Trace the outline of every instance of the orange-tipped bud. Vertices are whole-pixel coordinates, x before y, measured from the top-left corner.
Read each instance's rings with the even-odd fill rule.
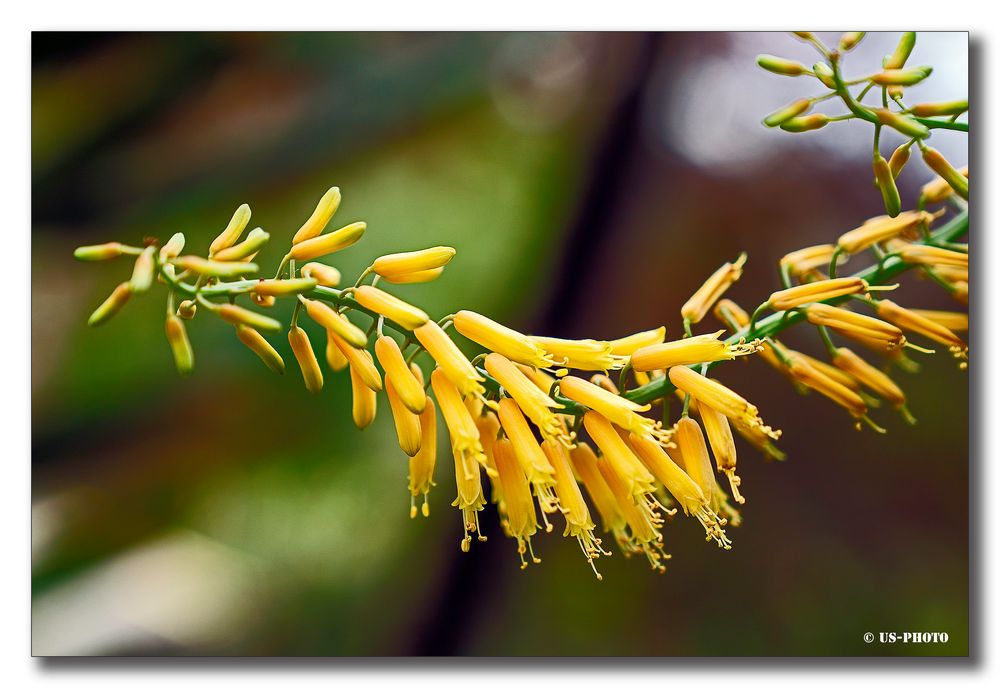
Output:
[[[74,250],[74,257],[79,260],[86,261],[100,261],[112,259],[123,255],[123,247],[121,243],[117,242],[103,243],[105,244],[82,246]]]
[[[805,66],[793,61],[771,55],[763,54],[757,56],[756,61],[761,68],[776,74],[790,76],[798,76],[809,73]]]
[[[957,194],[968,201],[969,193],[968,178],[959,171],[955,169],[939,151],[931,147],[927,146],[921,150],[924,162],[948,184],[953,190]]]
[[[197,312],[197,304],[194,300],[185,300],[180,303],[177,310],[177,314],[181,319],[190,320],[194,318]]]
[[[422,381],[417,379],[407,364],[397,343],[389,336],[380,336],[375,342],[375,354],[383,368],[387,385],[391,382],[394,388],[394,394],[400,398],[402,404],[413,414],[418,414],[422,412],[427,400]]]
[[[88,320],[88,326],[97,326],[105,322],[118,312],[127,302],[132,294],[132,288],[130,282],[125,282],[120,284],[114,289],[112,293],[91,315]]]
[[[881,193],[886,213],[891,217],[895,217],[900,214],[901,206],[901,201],[898,189],[895,183],[894,176],[888,162],[885,158],[880,155],[876,155],[873,160],[873,167],[876,183]]]
[[[294,326],[289,329],[288,338],[294,355],[300,367],[306,389],[313,393],[319,393],[323,386],[323,375],[306,332],[300,326]]]
[[[203,277],[220,277],[224,278],[237,277],[254,273],[259,269],[256,264],[243,262],[227,262],[208,260],[197,256],[190,255],[178,257],[171,263],[180,269],[189,271]]]
[[[170,314],[166,316],[165,331],[173,356],[177,370],[181,375],[186,376],[192,373],[194,365],[194,354],[182,320],[175,315]]]
[[[268,241],[270,235],[260,227],[251,230],[244,241],[219,251],[212,255],[212,259],[218,261],[240,261],[246,258],[256,255]]]
[[[281,356],[267,340],[256,330],[251,327],[241,324],[236,324],[236,330],[239,340],[258,356],[266,366],[276,373],[283,374],[286,366]]]
[[[422,440],[421,435],[421,427],[419,414],[412,411],[403,403],[392,382],[392,378],[387,376],[385,382],[385,390],[389,402],[397,436],[400,447],[406,455],[412,457],[416,455],[420,448]],[[373,396],[375,393],[365,387]],[[411,376],[407,370],[407,375]]]

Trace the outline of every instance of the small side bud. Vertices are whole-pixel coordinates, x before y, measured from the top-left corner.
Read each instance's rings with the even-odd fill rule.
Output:
[[[156,249],[153,245],[145,248],[135,261],[132,276],[130,281],[133,293],[143,293],[147,291],[152,284],[155,272],[155,263],[154,254]]]
[[[904,32],[894,52],[883,61],[883,67],[886,69],[900,69],[904,66],[912,51],[916,41],[916,32]]]
[[[883,201],[887,214],[891,217],[895,217],[900,214],[901,206],[901,199],[891,170],[888,162],[880,155],[876,155],[873,161],[873,168],[877,184],[882,195]]]
[[[233,304],[225,304],[218,307],[216,312],[221,319],[232,324],[244,324],[259,330],[270,332],[280,332],[282,329],[282,324],[277,320]]]
[[[762,68],[776,74],[790,76],[798,76],[809,73],[805,66],[794,61],[767,54],[757,55],[756,62]]]
[[[177,311],[177,316],[185,320],[190,320],[195,317],[197,310],[197,303],[193,300],[184,300],[179,305]]]
[[[780,109],[773,112],[763,119],[763,125],[770,127],[776,127],[789,120],[808,111],[812,104],[812,100],[807,98],[799,99]]]
[[[927,146],[922,149],[922,156],[925,163],[936,173],[960,196],[964,199],[968,200],[969,191],[968,180],[961,172],[955,169],[939,151],[931,147]]]
[[[793,133],[800,133],[819,129],[827,125],[830,121],[828,116],[820,113],[816,113],[802,117],[795,117],[780,124],[780,129]]]
[[[166,317],[165,332],[172,351],[177,370],[181,375],[186,376],[192,373],[194,365],[194,354],[182,320],[178,316],[171,314]]]
[[[84,246],[78,247],[74,252],[74,258],[84,261],[100,261],[112,259],[121,256],[123,252],[121,243],[117,242],[104,243],[104,244]]]
[[[840,37],[839,48],[841,52],[846,52],[851,50],[859,44],[866,34],[866,32],[846,32]]]
[[[836,85],[833,70],[826,63],[818,62],[813,65],[813,73],[821,83],[828,88],[835,89]]]
[[[888,109],[879,108],[872,111],[876,116],[881,124],[888,126],[911,138],[925,138],[929,135],[929,131],[927,127],[911,117],[887,110]]]
[[[889,165],[893,179],[897,179],[899,174],[910,158],[910,143],[906,142],[895,149],[889,160]]]
[[[871,81],[880,86],[912,86],[926,79],[932,73],[933,68],[929,66],[924,66],[915,68],[901,69],[885,69],[880,73],[872,76]]]
[[[88,325],[93,327],[101,324],[105,322],[118,312],[127,302],[131,296],[132,292],[132,288],[130,282],[125,282],[118,285],[109,297],[93,312],[88,320]]]

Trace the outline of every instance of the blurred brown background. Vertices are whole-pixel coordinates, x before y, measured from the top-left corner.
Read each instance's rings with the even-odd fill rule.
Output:
[[[882,210],[870,178],[870,128],[850,122],[801,136],[765,129],[758,121],[769,111],[817,88],[756,69],[753,56],[765,51],[812,63],[810,48],[785,34],[473,34],[35,34],[33,38],[32,229],[33,647],[36,654],[818,655],[967,653],[968,591],[968,379],[946,355],[923,357],[920,375],[897,374],[921,423],[910,429],[888,409],[876,414],[890,434],[856,433],[847,415],[815,395],[801,396],[759,360],[727,365],[718,374],[759,406],[766,421],[784,429],[785,464],[766,463],[745,444],[739,461],[748,501],[730,553],[705,543],[696,523],[678,518],[663,531],[673,558],[664,577],[617,554],[599,562],[605,581],[596,582],[573,542],[553,534],[536,541],[543,564],[520,572],[513,543],[501,537],[492,509],[483,519],[490,539],[463,556],[449,459],[439,461],[430,519],[409,521],[405,456],[397,449],[386,407],[364,434],[351,426],[349,382],[331,374],[320,398],[306,394],[293,363],[285,377],[273,376],[219,323],[200,317],[189,327],[198,363],[193,379],[178,379],[162,334],[163,291],[135,300],[107,326],[89,331],[85,317],[130,270],[126,263],[91,265],[72,261],[74,246],[115,239],[130,243],[182,230],[192,249],[203,250],[242,201],[274,239],[256,262],[270,267],[327,186],[340,185],[345,198],[334,223],[366,219],[370,232],[335,263],[349,278],[382,253],[439,244],[455,245],[459,254],[439,281],[396,290],[437,316],[467,307],[539,335],[610,338],[662,324],[679,337],[679,306],[708,274],[746,249],[751,261],[731,297],[751,308],[777,287],[776,261],[790,249],[827,241]],[[967,35],[962,33],[920,33],[911,64],[933,64],[936,72],[911,98],[938,101],[968,94]],[[871,72],[895,44],[898,34],[871,34],[845,61],[850,74]],[[864,631],[947,631],[946,646],[864,645]],[[926,282],[907,275],[897,301],[910,307],[956,307]],[[958,166],[968,161],[964,135],[936,131],[933,142]],[[928,172],[915,160],[899,178],[905,203],[912,203]],[[789,334],[789,345],[820,354],[814,331]]]

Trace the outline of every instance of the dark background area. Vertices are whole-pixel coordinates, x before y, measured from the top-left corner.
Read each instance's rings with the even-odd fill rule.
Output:
[[[365,433],[351,425],[349,380],[331,373],[319,398],[306,394],[282,336],[273,340],[290,365],[285,377],[272,376],[232,335],[231,328],[201,315],[189,327],[198,366],[192,379],[178,378],[162,333],[163,290],[135,299],[110,324],[90,331],[86,316],[131,269],[125,262],[95,265],[72,261],[76,245],[186,232],[191,250],[203,251],[241,202],[273,239],[257,260],[267,272],[324,190],[338,184],[345,198],[333,225],[364,219],[370,227],[363,241],[334,261],[349,281],[379,254],[447,243],[459,252],[439,281],[395,289],[436,317],[467,307],[536,335],[611,338],[666,323],[669,337],[680,337],[679,306],[712,270],[746,250],[751,259],[730,296],[750,309],[778,287],[776,261],[791,249],[827,241],[883,210],[870,176],[870,128],[853,122],[798,136],[761,127],[763,115],[817,86],[757,70],[752,57],[765,51],[813,63],[809,47],[784,34],[282,34],[34,34],[32,102],[32,403],[33,645],[35,654],[520,655],[774,655],[965,654],[968,649],[968,381],[946,354],[921,358],[920,374],[896,373],[921,424],[910,428],[887,408],[875,413],[889,434],[855,433],[849,416],[816,395],[801,396],[760,360],[728,364],[718,376],[758,405],[766,421],[782,429],[786,463],[767,463],[745,443],[739,447],[746,506],[729,553],[707,544],[694,521],[678,518],[663,529],[671,559],[664,577],[617,553],[599,563],[605,581],[596,582],[573,542],[553,533],[535,541],[542,565],[522,571],[490,508],[483,514],[488,539],[463,556],[450,460],[440,459],[429,519],[409,521],[405,458],[397,448],[387,407]],[[944,100],[967,95],[967,36],[961,33],[920,34],[911,63],[936,66],[913,100]],[[897,34],[871,34],[846,61],[849,74],[871,72],[895,44]],[[895,300],[910,307],[959,308],[932,285],[907,274]],[[948,632],[948,645],[865,645],[865,631]],[[904,204],[912,205],[928,173],[916,159],[899,177]],[[933,142],[958,166],[968,161],[964,135],[936,131]],[[785,343],[818,356],[822,349],[816,333],[800,327]],[[887,134],[885,155],[899,142]]]

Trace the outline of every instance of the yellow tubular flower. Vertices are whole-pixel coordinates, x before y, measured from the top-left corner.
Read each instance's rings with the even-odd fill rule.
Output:
[[[412,457],[416,455],[420,448],[422,442],[420,416],[409,409],[402,401],[396,390],[391,377],[387,376],[385,382],[385,389],[393,418],[398,440],[401,448],[407,456]],[[374,396],[373,392],[366,387],[364,388]]]
[[[612,532],[617,541],[621,542],[626,539],[625,529],[626,523],[623,515],[619,510],[614,496],[600,472],[597,463],[598,459],[588,444],[580,442],[570,452],[570,458],[572,465],[601,517],[604,532]]]
[[[876,303],[876,313],[886,320],[908,331],[916,333],[948,346],[950,352],[963,363],[961,367],[965,369],[968,351],[968,345],[959,337],[946,327],[886,299]]]
[[[626,431],[653,438],[660,443],[668,443],[670,439],[670,432],[662,428],[662,424],[639,414],[650,409],[650,404],[639,405],[578,377],[568,376],[561,380],[559,385],[560,393],[572,400],[594,410],[603,417]]]
[[[806,311],[807,319],[811,323],[828,327],[846,336],[858,335],[872,341],[881,342],[886,350],[902,347],[906,344],[906,339],[899,328],[887,322],[868,316],[852,312],[843,308],[817,303],[807,307]]]
[[[853,390],[857,391],[860,387],[859,381],[843,370],[824,361],[800,352],[788,350],[788,358],[792,360],[800,358],[824,375],[832,378],[839,383]]]
[[[461,310],[454,315],[453,322],[455,329],[464,336],[489,350],[500,354],[513,361],[534,367],[544,368],[553,367],[557,363],[547,354],[544,348],[525,335],[498,323],[480,314],[466,310]]]
[[[923,205],[938,203],[943,201],[953,194],[953,189],[946,180],[940,177],[936,177],[921,188],[920,201]],[[969,174],[968,165],[958,171],[968,179]]]
[[[271,279],[261,280],[255,285],[251,295],[259,297],[266,296],[278,296],[304,293],[310,291],[317,286],[318,282],[314,279],[306,277],[301,278],[285,279]]]
[[[758,339],[748,343],[742,341],[736,344],[730,345],[718,339],[725,330],[720,330],[712,334],[700,335],[640,348],[631,355],[631,363],[634,370],[643,371],[668,368],[677,365],[686,365],[736,359],[737,356],[752,354],[762,348]]]
[[[743,253],[733,262],[724,264],[695,292],[681,308],[682,317],[691,323],[699,323],[723,293],[742,276],[742,268],[746,260],[747,254]]]
[[[662,535],[657,528],[657,524],[649,519],[647,514],[642,511],[633,500],[627,489],[608,461],[598,459],[596,464],[602,477],[615,498],[616,504],[629,527],[630,535],[626,542],[619,541],[626,555],[636,552],[643,552],[653,570],[663,573],[666,569],[661,560],[671,558],[662,550]]]
[[[851,294],[866,293],[869,289],[868,283],[864,279],[847,277],[843,278],[827,279],[799,285],[772,293],[767,301],[774,310],[787,310],[811,303],[830,299]]]
[[[555,482],[555,473],[541,449],[516,402],[509,398],[503,398],[498,405],[498,417],[504,431],[511,442],[518,461],[532,486],[541,509],[546,531],[551,531],[552,527],[548,522],[545,514],[555,512],[559,505],[553,489]]]
[[[237,324],[236,329],[237,335],[241,342],[257,355],[271,370],[279,374],[283,374],[285,367],[284,361],[280,355],[268,341],[258,332],[252,328],[241,324]]]
[[[732,300],[723,298],[719,300],[713,308],[713,313],[716,319],[728,327],[735,325],[738,329],[749,325],[750,318],[748,313],[740,306]]]
[[[630,356],[639,349],[664,342],[665,337],[666,327],[662,326],[652,330],[639,332],[634,334],[611,341],[612,351],[612,355]]]
[[[966,284],[969,280],[969,275],[968,268],[964,267],[944,265],[936,265],[932,268],[938,276],[951,283],[965,282]]]
[[[389,282],[395,284],[402,284],[423,283],[431,281],[440,276],[443,272],[445,268],[442,267],[433,269],[408,273],[404,273],[397,275],[385,277],[384,279]]]
[[[463,397],[471,395],[482,395],[486,389],[480,384],[484,379],[476,370],[455,344],[435,321],[428,321],[423,325],[414,329],[413,333],[419,342],[427,351],[440,367],[442,371],[460,391]]]
[[[818,370],[801,358],[794,358],[789,369],[795,379],[810,388],[815,390],[849,411],[852,416],[858,419],[867,414],[868,408],[863,399],[854,391]]]
[[[348,362],[352,369],[366,385],[373,391],[377,392],[383,389],[382,380],[371,355],[366,349],[357,349],[346,342],[331,330],[327,330],[329,338],[333,340],[342,355]]]
[[[236,243],[249,222],[251,217],[251,208],[246,204],[242,204],[236,210],[227,226],[213,241],[210,246],[209,254],[211,255],[219,251],[229,247]]]
[[[735,423],[741,423],[753,428],[757,428],[771,439],[778,439],[782,433],[765,425],[760,418],[757,407],[735,392],[716,381],[705,377],[684,366],[675,366],[668,370],[668,378],[678,389],[690,395],[697,401],[717,410]]]
[[[338,346],[335,340],[336,336],[327,329],[327,334],[326,359],[329,366],[334,372],[338,372],[347,367],[348,361]]]
[[[823,244],[804,248],[791,252],[780,258],[780,265],[793,277],[797,277],[812,269],[829,266],[836,247],[832,244]],[[848,257],[844,256],[838,259],[838,264],[845,263]]]
[[[552,409],[563,409],[556,401],[543,392],[508,359],[497,353],[491,353],[485,357],[485,369],[501,384],[509,396],[513,398],[522,411],[539,429],[544,439],[551,439],[567,446],[572,446],[572,438],[568,433],[563,423],[558,419]]]
[[[181,256],[173,259],[172,264],[181,270],[186,270],[205,277],[237,277],[254,273],[258,271],[258,267],[255,263],[237,262],[226,262],[210,260],[196,256]]]
[[[479,465],[471,454],[458,449],[453,445],[452,449],[455,465],[457,496],[451,505],[458,507],[462,512],[464,528],[464,535],[460,545],[463,552],[469,552],[472,540],[471,533],[479,533],[478,512],[482,510],[486,502],[483,493]],[[480,535],[476,538],[484,542],[487,537]]]
[[[480,439],[478,429],[468,408],[463,402],[458,390],[439,367],[431,373],[431,384],[450,435],[453,451],[460,452],[467,455],[474,461],[485,466],[487,462]]]
[[[165,263],[178,256],[185,246],[186,239],[184,233],[177,232],[160,248],[159,257],[161,263]]]
[[[721,548],[730,549],[732,544],[722,528],[727,522],[711,509],[709,499],[698,485],[667,453],[661,446],[647,439],[633,434],[629,436],[629,443],[636,454],[672,496],[679,503],[685,514],[695,516],[705,530],[707,539],[715,540]]]
[[[609,420],[596,411],[587,411],[584,416],[584,426],[592,439],[622,481],[629,493],[635,497],[637,502],[645,503],[645,496],[655,491],[655,478],[635,455],[616,431]]]
[[[710,504],[715,507],[715,489],[716,483],[704,435],[699,424],[692,418],[685,416],[678,421],[676,428],[677,445],[684,465],[684,470],[695,482],[708,497]]]
[[[581,370],[602,371],[622,368],[627,361],[627,357],[613,354],[613,348],[611,342],[591,340],[570,340],[547,337],[531,336],[530,340],[542,347],[546,352],[558,365]]]
[[[474,412],[473,417],[486,460],[486,471],[491,483],[491,501],[498,504],[502,498],[502,489],[499,483],[497,471],[493,455],[493,446],[497,440],[501,426],[495,413],[488,411],[486,413]],[[465,402],[468,408],[471,402],[479,400],[473,397],[469,397]]]
[[[321,235],[340,205],[341,199],[341,193],[338,187],[331,187],[321,198],[311,215],[293,236],[292,243],[297,244]]]
[[[408,330],[412,330],[426,324],[429,319],[425,312],[375,287],[363,285],[353,291],[356,301],[362,306],[383,316]]]
[[[968,281],[962,281],[953,283],[954,291],[951,293],[952,297],[961,303],[968,305]]]
[[[735,473],[737,461],[736,448],[731,428],[728,420],[724,415],[712,408],[691,402],[700,418],[711,449],[715,459],[717,471],[726,475],[730,486],[733,497],[738,504],[745,504],[745,499],[740,492],[741,478]]]
[[[870,220],[860,226],[845,233],[838,240],[838,246],[842,252],[853,254],[868,248],[878,243],[886,241],[903,233],[924,222],[929,223],[933,221],[934,216],[924,211],[915,210],[900,213],[894,218],[884,216]]]
[[[279,321],[256,312],[233,304],[223,304],[215,310],[216,314],[223,320],[233,325],[242,324],[248,325],[256,329],[274,333],[280,332],[284,325]]]
[[[511,441],[505,438],[496,441],[493,448],[494,456],[506,506],[506,517],[509,534],[517,540],[518,550],[522,570],[529,565],[524,555],[529,551],[532,563],[540,563],[540,559],[535,556],[531,548],[530,538],[537,532],[538,526],[528,480],[518,462]]]
[[[132,288],[130,282],[123,282],[116,287],[111,294],[91,315],[88,320],[88,325],[93,327],[101,324],[105,322],[118,312],[127,302],[132,294]]]
[[[397,343],[390,337],[382,335],[375,342],[375,354],[383,368],[387,385],[390,381],[396,393],[405,407],[415,414],[422,413],[427,397],[421,381],[416,378],[404,359]]]
[[[430,248],[416,251],[391,254],[380,257],[374,261],[372,268],[375,273],[386,278],[439,269],[448,264],[456,253],[455,248],[444,246]]]
[[[331,266],[316,262],[308,262],[300,270],[301,275],[306,278],[314,279],[320,285],[330,287],[334,287],[338,286],[341,280],[341,274],[339,270]]]
[[[601,554],[609,554],[601,548],[601,541],[593,535],[595,526],[574,475],[570,462],[569,453],[566,447],[550,440],[546,440],[541,444],[544,452],[555,471],[556,479],[555,490],[566,520],[566,526],[563,537],[575,537],[599,581],[603,577],[597,570],[593,560]]]
[[[304,383],[308,391],[316,394],[323,388],[323,376],[307,334],[303,329],[297,326],[292,326],[288,332],[288,339],[293,352],[302,372]]]
[[[772,441],[770,437],[762,432],[758,428],[730,420],[732,427],[749,443],[760,451],[764,456],[766,460],[784,461],[787,457],[786,453],[780,450]]]
[[[421,446],[419,450],[409,461],[409,488],[411,495],[410,517],[415,518],[417,513],[416,498],[422,495],[424,500],[420,510],[424,518],[429,516],[428,494],[434,483],[433,474],[436,461],[437,449],[436,416],[434,402],[429,397],[423,411],[420,415]]]
[[[899,386],[885,373],[871,365],[851,350],[845,347],[837,348],[833,361],[835,365],[855,379],[861,382],[873,392],[887,401],[897,409],[904,409],[906,401],[905,395]]]
[[[147,246],[137,258],[135,262],[130,282],[133,293],[144,293],[149,289],[153,282],[155,270],[155,246]]]
[[[304,304],[307,313],[311,319],[328,331],[334,333],[343,341],[355,348],[364,348],[368,342],[365,332],[353,324],[344,316],[323,302],[300,297],[300,301]]]
[[[259,227],[250,231],[246,238],[241,242],[225,249],[220,250],[212,256],[212,260],[223,261],[242,261],[254,257],[269,240],[271,235]]]
[[[361,431],[373,422],[376,414],[377,406],[377,394],[365,382],[353,364],[350,369],[352,392],[352,416],[355,424]]]
[[[968,331],[969,322],[967,313],[937,310],[915,309],[909,309],[911,313],[932,321],[954,332],[963,332]]]
[[[896,251],[904,262],[914,264],[954,267],[968,269],[968,254],[957,251],[921,244],[905,244]]]
[[[168,314],[165,323],[165,333],[171,348],[176,367],[179,373],[184,376],[190,375],[194,366],[194,354],[182,320],[174,314]]]
[[[292,259],[304,261],[313,260],[349,247],[360,240],[366,229],[366,222],[355,222],[330,233],[307,239],[293,245],[288,255]]]

